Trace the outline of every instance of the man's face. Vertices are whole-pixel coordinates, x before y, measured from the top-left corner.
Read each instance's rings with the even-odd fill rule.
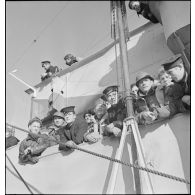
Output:
[[[160,76],[160,81],[161,85],[165,86],[169,86],[172,82],[172,78],[171,77],[168,73],[165,73]]]
[[[118,95],[117,91],[112,91],[114,92],[109,92],[111,93],[107,94],[107,99],[108,101],[111,105],[116,104],[117,104],[118,100]]]
[[[149,78],[144,78],[140,80],[139,83],[139,88],[142,92],[147,93],[151,88],[153,84],[153,81]]]
[[[42,65],[45,70],[47,71],[49,69],[50,65],[49,63],[46,63]]]
[[[91,123],[92,121],[92,115],[90,114],[85,114],[85,119],[87,123]]]
[[[75,118],[76,118],[76,114],[72,112],[67,112],[69,113],[65,113],[65,121],[66,123],[70,123],[74,122]]]
[[[137,96],[138,88],[136,85],[134,85],[131,90],[132,93],[136,96]]]
[[[140,5],[139,1],[133,1],[131,5],[132,9],[138,12],[140,11]]]
[[[64,119],[60,117],[56,116],[54,116],[54,124],[58,127],[60,127],[64,125]]]
[[[178,82],[182,80],[184,76],[185,71],[183,66],[177,66],[173,68],[172,68],[167,71],[169,75],[170,74],[172,78],[175,82]]]
[[[66,62],[67,65],[70,65],[72,61],[72,59],[70,58],[66,58],[65,62]]]
[[[94,110],[97,117],[99,119],[105,114],[107,109],[106,110],[106,105],[102,104],[97,104],[99,105],[96,105]]]
[[[35,121],[35,122],[32,123],[29,127],[30,132],[35,133],[33,134],[37,134],[40,133],[40,129],[41,127],[40,123]]]

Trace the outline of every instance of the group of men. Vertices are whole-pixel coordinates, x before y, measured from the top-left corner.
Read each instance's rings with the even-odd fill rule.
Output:
[[[42,121],[38,118],[31,119],[28,125],[29,129],[29,134],[27,138],[21,142],[19,150],[19,160],[23,163],[29,162],[34,163],[38,162],[38,157],[46,148],[59,143],[59,150],[68,150],[83,142],[96,142],[103,136],[111,136],[120,137],[122,132],[124,119],[127,117],[127,113],[125,99],[120,97],[118,91],[118,86],[109,86],[103,91],[102,95],[95,103],[94,107],[88,110],[81,116],[76,115],[75,110],[75,106],[69,106],[61,109],[53,114],[53,124],[47,129],[47,133],[43,134],[40,132]],[[185,111],[190,108],[190,76],[186,71],[180,54],[176,56],[168,62],[162,65],[163,69],[161,69],[158,75],[159,83],[154,82],[154,79],[149,73],[141,72],[137,75],[135,84],[131,86],[132,94],[132,100],[134,112],[134,117],[138,124],[152,124],[155,120],[167,118],[177,113]]]
[[[45,69],[45,74],[44,72],[41,76],[41,81],[43,81],[49,78],[54,75],[60,71],[58,67],[56,66],[52,66],[50,61],[46,60],[47,61],[42,61],[41,63],[43,68]],[[67,66],[70,66],[75,63],[78,62],[78,59],[74,56],[72,54],[69,54],[65,55],[64,59]]]
[[[150,74],[143,72],[139,73],[136,78],[136,84],[132,85],[131,87],[133,95],[133,105],[136,121],[137,119],[138,124],[152,124],[155,120],[160,119],[166,118],[174,115],[178,113],[185,112],[186,110],[190,110],[190,97],[191,87],[190,74],[186,70],[182,59],[180,54],[176,55],[167,62],[163,64],[159,72],[158,77],[159,81],[155,82],[154,78]]]

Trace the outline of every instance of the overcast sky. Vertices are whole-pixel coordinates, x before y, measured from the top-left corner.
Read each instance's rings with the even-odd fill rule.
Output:
[[[110,31],[111,27],[110,20],[110,1],[45,1],[35,2],[31,1],[27,2],[15,2],[11,1],[6,3],[6,121],[13,124],[26,128],[30,113],[30,96],[23,91],[27,89],[27,87],[9,75],[8,72],[18,69],[14,74],[29,84],[33,86],[40,82],[40,74],[43,73],[40,62],[44,60],[50,60],[52,64],[61,67],[66,68],[63,58],[67,53],[72,53],[77,56],[84,58],[103,48],[113,41],[110,37]],[[138,17],[137,14],[127,8],[129,29],[130,31],[148,22],[142,16]]]

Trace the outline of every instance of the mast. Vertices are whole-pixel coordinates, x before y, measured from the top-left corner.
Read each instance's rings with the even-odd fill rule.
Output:
[[[122,14],[122,6],[124,10],[125,8],[125,2],[123,1],[116,1],[118,23],[119,35],[119,41],[121,56],[122,66],[124,78],[125,83],[124,81],[125,94],[127,109],[127,117],[125,120],[126,125],[125,123],[126,128],[123,127],[120,143],[119,147],[117,151],[116,158],[120,160],[122,156],[125,139],[127,131],[128,129],[130,133],[131,153],[131,160],[133,164],[137,162],[138,158],[138,154],[139,155],[139,159],[140,165],[146,167],[146,164],[144,156],[144,150],[139,132],[138,126],[136,121],[134,117],[133,116],[133,109],[132,100],[130,94],[130,87],[128,58],[127,51],[126,38],[124,28],[124,22]],[[138,169],[132,168],[134,180],[135,189],[137,194],[141,194],[142,192],[141,185],[140,174]],[[118,170],[118,166],[119,165],[115,164],[112,172],[110,185],[108,193],[113,195]],[[147,172],[143,176],[145,180],[147,188],[145,192],[152,194],[154,193],[150,176]]]
[[[133,111],[132,100],[130,96],[130,85],[128,59],[127,54],[127,50],[126,39],[124,31],[122,18],[121,7],[121,2],[119,1],[117,1],[117,15],[118,19],[119,37],[119,43],[121,51],[122,66],[124,78],[124,84],[125,94],[127,109],[127,115],[128,117],[133,116]],[[136,193],[139,194],[141,193],[141,188],[140,183],[139,172],[137,169],[133,168],[133,172],[135,185]],[[135,142],[133,136],[131,136],[131,146],[132,160],[134,163],[137,158],[137,155]]]

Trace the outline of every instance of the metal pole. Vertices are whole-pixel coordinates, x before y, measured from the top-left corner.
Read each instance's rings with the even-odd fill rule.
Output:
[[[135,139],[137,137],[135,133],[136,126],[135,124],[136,122],[133,116],[133,109],[132,100],[130,96],[130,92],[129,67],[127,54],[127,50],[126,39],[124,31],[122,15],[121,10],[121,5],[119,0],[118,2],[118,7],[117,5],[118,13],[117,11],[118,16],[119,32],[119,42],[120,40],[122,58],[124,75],[125,87],[125,91],[127,107],[127,113],[128,117],[131,117],[134,122],[130,126],[131,134],[134,136],[131,136],[131,147],[132,157],[133,162],[134,164],[136,159],[137,160],[138,155],[137,153]],[[139,194],[141,193],[141,185],[139,172],[137,169],[133,168],[133,170],[135,185],[136,193]],[[145,179],[147,180],[148,188],[150,193],[153,193],[153,191],[150,178],[148,177]],[[140,153],[141,157],[139,156],[140,157],[142,162],[144,162],[144,158],[143,151],[139,149],[142,147],[139,144],[141,143],[138,143],[137,148],[143,153]]]
[[[111,181],[109,185],[107,194],[113,194],[114,192],[116,182],[117,174],[119,166],[119,163],[114,163],[113,168],[112,174],[110,178],[110,182]],[[123,154],[123,150],[125,142],[125,140],[127,132],[127,127],[125,123],[123,123],[123,128],[121,137],[119,147],[116,154],[115,159],[120,160],[121,160],[122,154]]]
[[[133,111],[132,100],[130,96],[130,86],[129,73],[129,69],[127,53],[127,48],[125,35],[123,25],[122,15],[121,10],[121,6],[120,1],[117,1],[118,5],[117,8],[119,31],[119,41],[121,45],[121,50],[123,69],[124,73],[125,89],[125,93],[127,108],[127,113],[128,117],[131,116],[133,116]],[[141,186],[140,182],[139,171],[134,168],[133,167],[133,172],[135,184],[135,189],[137,194],[141,194]],[[131,136],[131,144],[132,158],[133,162],[135,162],[137,155],[135,142],[133,136]]]

